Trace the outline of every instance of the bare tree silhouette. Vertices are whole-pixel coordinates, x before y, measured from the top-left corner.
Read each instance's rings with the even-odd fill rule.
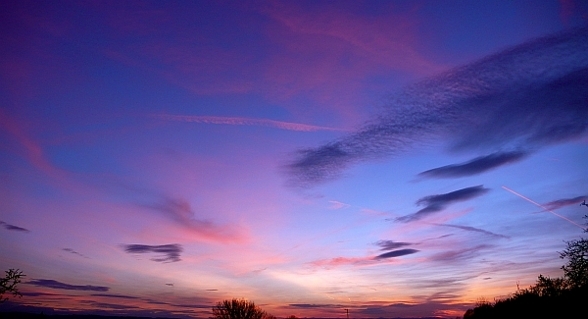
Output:
[[[8,300],[8,297],[4,297],[4,294],[11,294],[16,297],[23,297],[18,290],[17,285],[21,282],[21,278],[25,276],[20,269],[10,269],[4,272],[6,273],[5,277],[0,279],[0,303],[4,302],[4,301]]]
[[[254,304],[254,302],[243,299],[233,299],[231,300],[223,300],[222,302],[218,302],[217,305],[212,308],[212,315],[211,319],[275,319],[276,317],[264,311],[259,307]]]

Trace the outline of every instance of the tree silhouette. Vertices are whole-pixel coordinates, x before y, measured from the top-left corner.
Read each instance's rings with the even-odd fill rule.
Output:
[[[21,278],[25,276],[20,269],[10,269],[4,272],[6,273],[5,277],[0,279],[0,303],[4,302],[4,301],[8,300],[8,297],[4,297],[4,294],[11,294],[16,297],[23,297],[18,290],[17,285],[21,282]]]
[[[568,259],[568,263],[560,268],[564,271],[564,276],[568,281],[571,287],[583,287],[588,285],[588,239],[584,238],[580,238],[580,239],[567,242],[567,247],[560,255],[561,258]],[[583,231],[588,233],[588,227]],[[588,214],[583,217],[588,219]]]
[[[232,299],[216,303],[218,304],[212,308],[212,315],[211,319],[275,319],[275,317],[262,310],[262,309],[254,304],[254,302],[243,299]]]

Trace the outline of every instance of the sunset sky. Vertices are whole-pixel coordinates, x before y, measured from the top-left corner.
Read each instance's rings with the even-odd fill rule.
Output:
[[[0,272],[18,267],[27,275],[20,286],[23,297],[1,305],[0,310],[69,311],[88,313],[209,318],[212,304],[227,298],[247,298],[277,317],[345,317],[345,307],[351,317],[459,317],[479,299],[494,300],[534,283],[538,275],[561,276],[559,252],[565,248],[565,241],[580,238],[588,209],[579,205],[588,195],[588,4],[582,0],[550,1],[1,1],[0,8]]]

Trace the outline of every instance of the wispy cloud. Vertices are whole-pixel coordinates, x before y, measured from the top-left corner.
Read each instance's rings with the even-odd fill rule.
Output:
[[[374,258],[376,259],[382,259],[398,257],[411,254],[417,253],[419,250],[413,249],[402,249],[398,250],[395,250],[384,253],[379,255]]]
[[[332,205],[329,206],[329,209],[334,210],[349,208],[352,205],[345,203],[333,200],[331,200],[328,202]]]
[[[472,247],[456,250],[452,250],[439,253],[432,256],[431,259],[432,261],[445,262],[454,262],[467,260],[470,261],[475,257],[482,251],[493,247],[489,245],[479,245]]]
[[[396,221],[407,222],[415,221],[423,218],[431,214],[444,210],[450,204],[457,202],[465,201],[482,195],[489,191],[489,189],[485,188],[481,185],[460,189],[452,192],[436,195],[432,195],[421,198],[415,203],[420,206],[424,205],[425,207],[415,213],[397,218]]]
[[[25,232],[30,232],[29,230],[24,228],[6,223],[2,221],[0,221],[0,226],[3,226],[5,229],[14,231]]]
[[[528,156],[529,152],[519,151],[515,151],[511,152],[497,152],[489,155],[477,157],[470,161],[464,163],[449,165],[425,171],[419,174],[419,176],[430,178],[451,178],[475,175],[501,166],[519,161]]]
[[[499,234],[498,234],[478,228],[467,226],[448,224],[436,224],[434,225],[445,227],[455,228],[467,231],[474,232],[482,233],[491,236],[501,238],[509,239],[511,237]]]
[[[84,285],[74,285],[68,284],[53,280],[43,279],[33,279],[35,280],[28,281],[27,284],[54,289],[70,290],[83,291],[96,291],[105,292],[109,290],[109,287],[102,286]]]
[[[228,125],[251,126],[261,126],[293,131],[311,132],[318,131],[345,131],[342,129],[319,126],[297,123],[288,122],[265,119],[238,117],[203,116],[180,115],[158,114],[150,114],[149,117],[155,118],[168,121],[183,122],[206,124]]]
[[[402,92],[392,96],[388,105],[380,115],[364,125],[359,131],[315,148],[299,150],[294,159],[285,166],[291,179],[290,183],[296,186],[307,187],[339,177],[343,170],[356,163],[383,157],[393,157],[425,143],[437,142],[445,143],[449,151],[460,151],[464,150],[494,152],[498,149],[517,149],[527,152],[550,144],[559,143],[584,136],[587,130],[588,106],[588,54],[588,28],[578,28],[554,35],[534,40],[489,56],[476,62],[456,68],[424,81],[408,87]],[[472,167],[480,169],[482,161]]]
[[[183,249],[179,244],[153,245],[135,244],[130,244],[126,245],[123,245],[125,252],[134,254],[151,253],[163,254],[165,256],[158,258],[152,258],[151,260],[158,262],[176,262],[181,260],[180,255]]]
[[[369,264],[374,262],[373,257],[336,257],[334,258],[317,260],[309,264],[313,266],[322,267],[326,267],[328,268],[349,265],[364,265]]]

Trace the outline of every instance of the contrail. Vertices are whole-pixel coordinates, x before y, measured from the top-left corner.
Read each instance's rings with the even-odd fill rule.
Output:
[[[519,193],[505,186],[502,186],[503,189],[510,192],[515,195],[520,197],[534,204],[539,207],[543,208],[546,211],[551,213],[556,216],[565,220],[579,227],[584,230],[584,227],[565,217],[554,212],[543,205],[542,205]]]
[[[298,123],[286,122],[267,119],[261,119],[237,117],[202,116],[179,115],[159,114],[151,114],[147,116],[164,120],[182,122],[186,122],[210,124],[233,125],[260,126],[271,127],[285,130],[309,132],[316,131],[346,131],[342,129],[304,124]]]

